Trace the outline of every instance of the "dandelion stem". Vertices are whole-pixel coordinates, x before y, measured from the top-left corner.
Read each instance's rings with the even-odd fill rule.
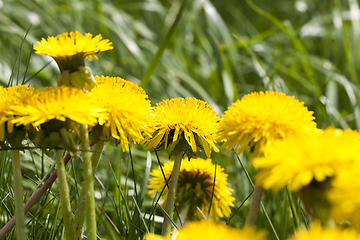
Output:
[[[254,190],[250,207],[246,220],[245,225],[248,226],[254,226],[257,218],[260,207],[263,190],[263,188],[259,186],[255,186]]]
[[[172,220],[173,216],[174,207],[176,190],[180,169],[182,157],[182,154],[176,154],[175,156],[175,160],[170,180],[167,199],[166,201],[166,205],[165,209],[169,216],[170,217],[165,216],[162,230],[162,235],[165,236],[170,236],[171,228],[171,222],[169,218],[171,218]]]
[[[56,163],[58,178],[59,184],[60,198],[65,228],[65,235],[67,240],[75,239],[74,238],[73,220],[72,218],[71,205],[70,201],[69,190],[67,182],[66,177],[65,167],[62,154],[64,150],[57,149],[56,152]]]
[[[83,186],[85,194],[86,221],[87,239],[92,240],[97,240],[96,232],[97,234],[96,223],[95,203],[94,194],[94,187],[92,165],[90,153],[89,137],[88,133],[88,129],[87,125],[80,125],[80,131],[81,145],[83,153],[83,170],[84,184]]]
[[[79,199],[75,216],[75,227],[76,239],[80,239],[85,218],[86,212],[86,207],[84,203],[85,201],[85,188],[83,188],[80,195]],[[104,141],[98,141],[94,146],[93,151],[92,149],[92,154],[91,158],[92,166],[93,177],[94,177],[100,158],[104,145]]]
[[[269,216],[266,211],[264,205],[260,202],[261,207],[264,212],[266,218],[275,236],[277,240],[281,240],[280,239],[273,225]],[[250,176],[242,162],[239,157],[240,156],[236,156],[237,158],[249,181],[254,190],[252,191],[255,191],[255,186]]]
[[[57,177],[57,170],[55,170],[52,174],[40,188],[34,194],[28,201],[25,205],[24,208],[24,213],[26,214],[39,200],[49,188],[50,188]],[[16,219],[16,215],[10,219],[0,231],[0,239],[4,238],[7,233],[15,226]],[[71,157],[69,153],[68,153],[64,159],[64,163],[65,167],[66,165],[69,161]]]
[[[13,185],[14,189],[15,207],[15,213],[17,217],[16,220],[16,231],[17,239],[20,240],[25,240],[26,238],[25,227],[25,218],[23,202],[23,192],[22,177],[21,172],[20,157],[19,150],[11,150],[12,163],[13,169]]]

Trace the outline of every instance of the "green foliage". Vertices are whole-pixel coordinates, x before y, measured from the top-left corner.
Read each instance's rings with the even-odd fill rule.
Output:
[[[332,127],[360,129],[359,89],[360,59],[360,24],[358,18],[351,15],[351,11],[360,11],[357,1],[289,0],[268,1],[262,0],[255,1],[219,0],[188,1],[178,18],[178,22],[174,23],[183,3],[177,0],[171,1],[152,0],[144,1],[92,1],[68,0],[56,1],[0,0],[0,81],[2,85],[26,83],[39,88],[55,84],[59,72],[56,65],[50,58],[33,54],[32,45],[44,38],[71,31],[89,32],[95,35],[99,34],[113,42],[114,49],[98,54],[99,60],[86,63],[94,74],[121,77],[143,85],[153,105],[167,98],[180,97],[195,97],[208,102],[220,115],[237,99],[251,91],[270,90],[282,91],[304,102],[314,114],[319,128]],[[144,146],[132,146],[131,153],[124,153],[110,141],[103,155],[96,176],[95,188],[97,221],[99,238],[108,239],[141,239],[144,232],[149,231],[159,232],[161,226],[157,219],[148,216],[163,215],[161,208],[157,207],[158,198],[152,199],[146,192],[146,186],[149,175],[149,164]],[[64,235],[59,200],[58,188],[56,182],[27,215],[28,239],[63,239]],[[224,219],[230,226],[243,227],[250,201],[242,202],[253,192],[243,169],[234,153],[213,154],[213,159],[224,167],[229,176],[229,185],[234,189],[235,205],[231,219]],[[37,149],[22,152],[22,168],[25,193],[24,203],[43,184],[54,169],[54,159]],[[263,198],[264,207],[280,239],[284,239],[293,234],[295,227],[286,190],[276,193],[266,191]],[[10,156],[8,152],[0,150],[0,228],[14,215]],[[82,186],[80,159],[74,158],[67,166],[71,202],[75,206]],[[262,210],[257,221],[257,228],[268,230],[270,239],[277,239]],[[309,220],[295,196],[295,206],[302,226],[307,225]],[[240,158],[252,178],[256,173],[245,154]],[[167,154],[161,151],[159,158],[162,163],[167,160]],[[151,161],[157,167],[157,154],[151,153]],[[14,239],[16,231],[12,230],[4,239]],[[145,78],[149,83],[140,82]]]

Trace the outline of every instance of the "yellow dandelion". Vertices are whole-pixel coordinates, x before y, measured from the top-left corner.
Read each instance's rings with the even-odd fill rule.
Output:
[[[230,240],[265,240],[267,234],[262,231],[257,232],[254,228],[248,227],[241,229],[237,229],[228,227],[222,224],[207,220],[203,220],[196,222],[198,221],[191,222],[182,228],[180,230],[175,236],[175,234],[171,237],[163,237],[152,234],[146,234],[145,237],[146,240],[199,240],[197,239],[215,240],[223,239]]]
[[[95,78],[98,83],[89,93],[94,104],[104,109],[104,113],[98,120],[99,124],[102,128],[101,138],[105,140],[111,137],[120,140],[123,150],[128,150],[130,142],[139,143],[144,140],[144,136],[150,136],[153,130],[152,126],[154,125],[153,112],[150,102],[145,92],[142,88],[131,82],[118,77],[114,77],[96,76]]]
[[[289,240],[336,240],[340,239],[353,240],[360,240],[360,238],[359,234],[355,231],[351,229],[341,229],[325,228],[321,227],[319,223],[314,223],[316,224],[313,224],[310,230],[303,231],[288,239]]]
[[[154,110],[155,114],[155,130],[151,138],[146,138],[148,149],[163,147],[167,149],[168,145],[171,144],[170,155],[177,154],[181,154],[185,150],[190,158],[196,152],[198,147],[202,147],[209,158],[212,149],[217,152],[220,150],[214,145],[217,126],[219,119],[212,107],[205,102],[194,98],[174,98],[176,99],[165,100],[157,104]]]
[[[130,81],[124,79],[120,77],[99,76],[97,74],[95,77],[96,82],[99,84],[106,84],[113,85],[117,87],[124,87],[128,89],[134,90],[136,92],[140,94],[146,95],[146,94],[145,90],[136,84]]]
[[[5,137],[5,125],[9,133],[13,133],[12,132],[14,128],[12,121],[10,121],[14,118],[14,114],[11,109],[18,106],[25,104],[24,103],[34,91],[34,88],[23,85],[18,86],[14,86],[6,88],[0,87],[0,141],[3,141]]]
[[[64,122],[69,119],[79,124],[84,124],[95,125],[102,110],[95,107],[90,100],[89,95],[80,89],[63,86],[59,87],[48,87],[41,91],[37,91],[27,99],[25,104],[13,107],[12,114],[17,116],[11,122],[18,125],[22,124],[25,125],[32,124],[35,128],[44,123],[54,119]]]
[[[270,145],[266,146],[264,153],[264,157],[256,158],[252,161],[253,165],[263,169],[258,174],[256,180],[257,184],[261,185],[266,189],[272,188],[277,190],[289,183],[289,188],[296,191],[309,184],[313,181],[320,182],[332,177],[342,169],[346,169],[351,164],[360,160],[360,135],[357,131],[328,128],[324,131],[310,136],[306,138],[291,138],[275,141]]]
[[[282,92],[254,92],[244,96],[241,100],[237,100],[225,113],[221,118],[219,128],[218,136],[220,140],[226,141],[221,148],[229,151],[234,147],[237,155],[244,151],[247,146],[254,147],[254,156],[258,156],[261,152],[264,146],[275,139],[300,136],[308,133],[316,128],[316,124],[314,121],[313,113],[306,108],[303,102],[300,102],[293,97],[288,96]]]
[[[11,112],[15,117],[10,121],[17,126],[22,125],[26,126],[30,131],[32,126],[35,130],[27,133],[36,146],[43,148],[62,148],[72,152],[78,150],[74,140],[78,137],[78,128],[79,124],[86,124],[93,126],[97,123],[97,119],[101,116],[103,109],[93,104],[88,94],[79,89],[63,86],[58,87],[48,87],[41,91],[35,91],[21,104],[12,107]]]
[[[327,194],[327,196],[331,204],[331,215],[335,220],[340,221],[346,220],[350,222],[351,226],[359,230],[360,228],[360,201],[359,197],[360,187],[359,179],[360,173],[360,167],[359,163],[355,163],[355,164],[339,172],[336,176],[331,182],[331,187]]]
[[[210,203],[212,197],[212,202],[210,215],[216,219],[219,217],[229,216],[231,212],[230,207],[233,206],[234,197],[232,195],[233,190],[227,187],[227,174],[224,173],[224,169],[219,165],[216,165],[216,173],[215,184],[214,186],[215,166],[210,159],[195,158],[190,161],[186,157],[182,162],[180,169],[179,178],[176,191],[176,198],[175,203],[180,211],[188,207],[187,218],[188,219],[195,215],[199,219],[203,218],[201,214],[197,209],[198,206],[204,214],[208,214]],[[150,189],[149,193],[160,192],[164,189],[162,200],[167,199],[168,190],[165,186],[165,181],[160,166],[158,169],[151,172],[152,179],[150,179],[148,188]],[[173,161],[169,161],[162,166],[166,179],[169,179],[170,175],[171,175],[174,163]]]
[[[62,73],[65,70],[70,70],[70,72],[76,70],[80,66],[84,66],[84,58],[88,58],[91,62],[92,58],[97,59],[96,54],[100,52],[112,49],[111,42],[106,39],[102,39],[100,34],[94,37],[91,33],[86,33],[83,35],[77,31],[75,32],[66,32],[59,35],[55,37],[51,36],[46,39],[43,38],[40,42],[37,42],[38,45],[34,45],[34,49],[36,54],[41,54],[51,56],[57,63]]]

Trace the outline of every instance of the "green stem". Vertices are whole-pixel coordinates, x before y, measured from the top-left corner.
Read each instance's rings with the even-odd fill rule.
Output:
[[[286,190],[289,200],[290,204],[293,217],[294,224],[296,229],[296,231],[300,230],[300,225],[296,210],[293,198],[291,192],[289,190],[288,186],[286,186]]]
[[[55,170],[52,174],[46,181],[31,197],[25,205],[24,208],[24,213],[26,214],[40,199],[49,188],[50,188],[57,177],[57,171]],[[0,229],[0,239],[4,238],[7,233],[15,226],[16,219],[16,215],[14,215],[11,219],[11,220],[6,223],[4,227]],[[71,157],[69,153],[68,153],[64,159],[64,164],[66,165],[69,161]]]
[[[75,229],[76,239],[80,239],[81,234],[84,223],[86,212],[86,207],[84,203],[85,201],[85,188],[83,188],[80,195],[75,216]],[[92,168],[93,176],[94,176],[98,165],[103,148],[105,143],[104,142],[100,140],[95,145],[92,151],[91,161],[92,163]]]
[[[87,235],[87,239],[92,240],[97,240],[96,218],[95,207],[94,188],[94,184],[93,179],[94,181],[90,152],[89,137],[88,133],[88,129],[87,125],[80,125],[80,134],[83,160],[83,170],[84,184],[83,186],[85,194],[86,223]]]
[[[266,218],[275,236],[277,240],[281,240],[280,239],[277,233],[267,212],[263,204],[260,202],[261,207],[264,212]],[[242,168],[243,169],[246,176],[250,183],[254,190],[255,188],[255,186],[250,176],[242,162],[239,157],[239,156],[236,155],[236,157],[238,160]]]
[[[255,224],[258,214],[260,208],[261,200],[263,192],[263,188],[259,186],[255,186],[253,193],[252,199],[249,211],[247,216],[246,219],[245,225],[248,226],[255,226]]]
[[[25,218],[23,200],[23,192],[22,177],[21,172],[20,157],[19,150],[11,150],[12,163],[13,169],[13,184],[14,192],[15,204],[16,226],[16,231],[17,239],[20,240],[24,240],[26,239],[25,228]]]
[[[65,228],[65,235],[67,240],[75,239],[74,238],[73,220],[72,217],[71,206],[69,194],[69,190],[66,178],[66,174],[65,167],[62,154],[63,150],[56,149],[56,160],[57,172],[59,183],[60,198]]]
[[[168,213],[169,217],[165,216],[162,231],[162,235],[165,236],[170,236],[171,228],[171,222],[169,218],[173,218],[174,205],[175,201],[176,189],[179,176],[180,169],[182,157],[182,154],[177,154],[176,156],[175,154],[175,159],[173,168],[170,180],[168,192],[168,196],[167,197],[165,211]]]

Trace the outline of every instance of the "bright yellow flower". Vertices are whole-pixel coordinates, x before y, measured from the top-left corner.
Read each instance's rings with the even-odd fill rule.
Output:
[[[276,139],[290,137],[297,137],[308,133],[316,128],[316,124],[312,115],[313,113],[306,108],[303,102],[300,102],[293,97],[287,96],[281,92],[254,92],[244,96],[241,100],[237,100],[225,113],[221,118],[218,136],[220,140],[226,141],[221,148],[229,151],[234,147],[237,155],[244,151],[247,146],[254,147],[254,156],[259,156],[264,146]]]
[[[232,195],[233,190],[227,187],[227,174],[224,173],[224,169],[219,165],[216,165],[216,174],[215,185],[214,187],[215,167],[210,158],[206,160],[199,158],[189,160],[186,158],[182,160],[177,188],[176,198],[175,202],[180,212],[184,208],[189,207],[187,218],[191,218],[195,214],[199,219],[203,218],[201,214],[197,209],[198,206],[204,214],[207,215],[211,199],[213,192],[213,196],[210,215],[216,219],[224,216],[228,217],[231,212],[230,207],[233,206],[234,197]],[[150,175],[154,177],[149,182],[150,193],[156,192],[160,192],[164,189],[162,198],[165,202],[168,192],[168,188],[164,188],[165,182],[160,166],[157,170],[153,170]],[[166,179],[169,179],[170,175],[171,175],[174,163],[173,161],[169,161],[162,166]]]
[[[111,42],[106,39],[102,40],[102,38],[100,34],[94,37],[91,33],[85,33],[84,37],[80,32],[76,31],[75,33],[73,32],[68,33],[68,32],[63,33],[55,37],[48,37],[47,40],[43,38],[41,42],[37,42],[38,45],[34,45],[34,50],[36,50],[36,54],[40,54],[47,55],[53,57],[59,66],[61,73],[65,70],[75,71],[78,66],[84,66],[84,58],[88,58],[91,62],[92,58],[97,59],[95,55],[101,51],[104,51],[112,49]]]
[[[288,239],[291,240],[337,240],[341,239],[346,240],[360,240],[360,238],[359,234],[355,231],[351,229],[340,229],[324,228],[319,225],[321,224],[315,223],[311,228],[310,230],[306,230],[301,232],[290,238]]]
[[[174,98],[176,99],[165,100],[157,104],[158,105],[154,108],[156,121],[155,125],[156,131],[152,134],[152,138],[147,138],[148,149],[153,148],[163,147],[167,149],[168,145],[171,144],[170,153],[174,150],[178,153],[175,154],[182,154],[184,149],[190,157],[196,152],[199,145],[203,148],[207,156],[210,157],[211,149],[218,152],[218,148],[214,145],[216,131],[219,118],[216,114],[212,107],[205,102],[194,98]],[[177,145],[179,145],[179,149],[175,149]],[[201,145],[199,140],[199,139],[201,139]]]
[[[22,105],[30,95],[34,93],[34,88],[23,85],[15,86],[6,88],[0,87],[0,141],[3,141],[5,136],[5,123],[7,123],[7,130],[10,134],[13,129],[13,125],[11,121],[14,117],[14,114],[11,109],[18,106]]]
[[[151,234],[146,234],[145,237],[146,240],[199,240],[199,239],[214,240],[224,239],[229,240],[266,240],[266,232],[256,232],[254,228],[248,227],[243,228],[245,229],[237,229],[228,227],[222,224],[207,220],[203,220],[198,222],[191,222],[187,225],[180,229],[177,235],[173,235],[172,237],[164,237],[158,236]]]
[[[103,84],[114,85],[114,87],[122,87],[127,89],[131,89],[132,92],[133,90],[139,94],[147,95],[144,89],[132,82],[124,79],[120,77],[116,77],[100,76],[96,75],[95,78],[96,82],[99,84]]]
[[[271,188],[277,190],[289,183],[289,188],[296,191],[307,185],[312,181],[321,182],[336,175],[336,173],[349,167],[349,165],[360,160],[360,135],[357,131],[347,130],[342,130],[330,128],[322,132],[310,136],[306,138],[289,138],[282,140],[275,141],[271,144],[266,146],[264,153],[264,157],[256,158],[252,161],[253,165],[263,169],[257,174],[256,183],[268,189]]]
[[[339,172],[335,178],[331,182],[331,189],[328,191],[327,196],[331,204],[331,215],[335,220],[340,221],[346,220],[350,222],[351,226],[359,230],[360,228],[360,197],[359,199],[360,185],[359,179],[360,173],[360,167],[359,163],[355,163],[355,164]]]
[[[148,97],[143,89],[137,85],[131,82],[118,77],[112,77],[96,76],[95,78],[98,83],[89,93],[93,103],[102,108],[105,114],[101,115],[98,121],[99,125],[103,126],[101,137],[107,140],[110,136],[116,139],[119,139],[124,151],[127,150],[132,140],[135,143],[139,143],[143,141],[145,136],[150,136],[153,130],[152,126],[154,125],[153,111]]]
[[[33,94],[27,99],[25,104],[13,107],[12,114],[17,116],[11,121],[17,125],[25,125],[32,124],[35,128],[44,123],[54,119],[64,122],[69,119],[79,124],[85,124],[94,125],[97,123],[97,119],[100,115],[101,109],[93,108],[95,107],[90,100],[89,95],[80,89],[63,86],[59,87],[48,87],[41,91],[36,91],[36,94]]]

